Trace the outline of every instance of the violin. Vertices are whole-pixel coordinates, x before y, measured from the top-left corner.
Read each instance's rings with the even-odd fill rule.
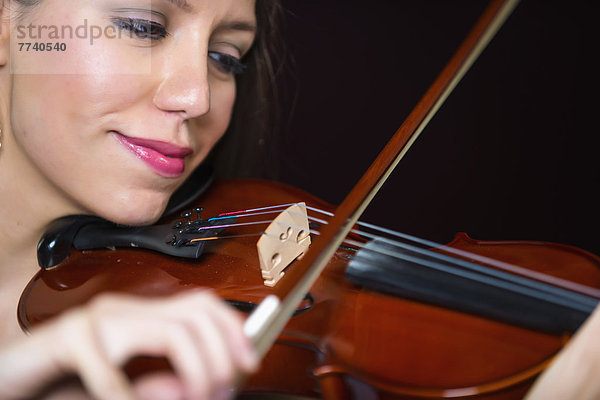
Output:
[[[261,371],[247,381],[240,392],[249,394],[282,393],[329,399],[360,398],[450,398],[466,396],[481,398],[521,398],[535,377],[544,369],[594,307],[600,297],[600,258],[578,248],[545,242],[479,242],[460,233],[450,244],[435,249],[434,253],[445,258],[431,258],[431,252],[420,253],[400,244],[401,240],[386,241],[381,233],[376,240],[368,238],[368,228],[359,226],[336,252],[263,360]],[[276,291],[277,286],[266,286],[258,260],[256,241],[260,236],[254,223],[263,221],[268,215],[258,211],[241,213],[218,240],[208,241],[199,258],[177,258],[155,251],[127,248],[74,251],[66,261],[51,269],[41,269],[24,291],[19,306],[19,321],[26,330],[70,308],[84,303],[100,293],[108,291],[147,296],[167,295],[197,287],[212,287],[220,297],[247,313]],[[262,180],[232,180],[215,182],[192,206],[203,206],[202,215],[219,215],[224,210],[243,210],[263,208],[267,200],[282,204],[306,202],[313,230],[317,232],[333,207],[293,187]],[[541,295],[552,293],[560,302],[535,305],[536,298],[502,287],[508,282],[499,277],[480,287],[476,281],[462,276],[466,283],[454,282],[453,272],[441,272],[439,277],[426,265],[434,260],[441,268],[478,260],[492,263],[484,278],[503,272],[502,263],[520,266],[525,273],[556,277],[571,286],[565,302],[561,292],[549,283],[539,290],[535,278],[525,279],[534,286],[515,285]],[[157,365],[158,360],[135,360],[128,368],[133,377]],[[188,223],[189,215],[185,213],[168,224]],[[574,289],[594,287],[585,295],[575,294]],[[391,256],[373,245],[398,253]],[[461,266],[460,270],[479,275],[476,271]],[[417,263],[409,262],[410,257],[422,257]],[[491,302],[481,309],[471,309],[486,302]],[[415,297],[401,290],[418,292]],[[500,291],[498,296],[488,295],[494,290]],[[371,270],[362,271],[362,263]]]
[[[481,243],[460,234],[452,243],[429,251],[471,263],[473,259],[494,260],[491,271],[506,265],[516,265],[557,277],[572,283],[559,297],[569,299],[566,305],[551,305],[550,317],[540,325],[552,325],[554,312],[564,306],[580,316],[573,321],[563,321],[550,328],[523,326],[513,319],[508,322],[497,316],[482,315],[482,311],[452,309],[400,297],[397,286],[385,289],[376,285],[385,285],[388,274],[369,274],[376,282],[369,282],[358,274],[348,275],[349,263],[365,256],[370,265],[369,254],[382,258],[384,272],[395,271],[384,266],[389,264],[388,244],[367,239],[360,229],[358,233],[344,234],[342,240],[351,240],[352,244],[337,243],[333,254],[315,281],[265,358],[261,372],[248,380],[241,390],[245,393],[288,393],[313,397],[337,398],[440,398],[475,396],[486,398],[518,398],[523,396],[535,376],[545,367],[597,301],[598,276],[598,258],[584,251],[565,246],[536,242]],[[157,252],[143,252],[138,249],[119,249],[74,251],[69,259],[52,269],[40,271],[24,292],[19,307],[20,324],[26,329],[105,290],[155,296],[197,286],[213,286],[219,295],[242,308],[251,309],[270,295],[285,292],[300,265],[308,260],[319,242],[302,259],[288,267],[281,282],[285,286],[265,287],[256,255],[256,231],[243,226],[233,226],[220,233],[225,240],[207,241],[199,260],[173,259]],[[298,189],[257,181],[216,182],[194,205],[193,210],[203,207],[205,215],[217,215],[229,211],[262,208],[270,204],[287,204],[302,201],[320,212],[332,212],[332,207]],[[334,217],[316,236],[333,235]],[[428,260],[405,261],[402,266],[422,265],[433,256],[427,252]],[[336,211],[337,219],[346,219],[343,203]],[[538,286],[533,278],[518,287]],[[543,286],[536,293],[548,293],[550,288]],[[192,222],[189,215],[179,222]]]

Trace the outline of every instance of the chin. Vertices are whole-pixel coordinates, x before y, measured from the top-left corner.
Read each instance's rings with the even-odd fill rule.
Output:
[[[97,215],[108,220],[119,224],[133,226],[149,225],[155,223],[162,215],[168,202],[169,197],[165,196],[161,196],[160,198],[146,199],[143,201],[127,201],[117,202],[118,206],[114,206],[103,210],[98,210]]]
[[[140,226],[151,225],[155,223],[161,216],[163,212],[157,213],[150,216],[148,215],[141,215],[127,216],[114,221],[115,222],[122,225],[133,226]]]
[[[135,226],[150,225],[154,223],[159,219],[162,214],[162,210],[158,212],[152,212],[142,213],[138,211],[140,210],[135,210],[135,212],[127,213],[112,213],[108,215],[102,215],[100,216],[111,221],[118,224],[130,226]]]

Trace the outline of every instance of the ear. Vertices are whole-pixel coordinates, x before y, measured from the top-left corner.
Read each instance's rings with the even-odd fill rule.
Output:
[[[8,63],[10,52],[10,14],[9,10],[10,0],[0,0],[0,67],[4,67]]]

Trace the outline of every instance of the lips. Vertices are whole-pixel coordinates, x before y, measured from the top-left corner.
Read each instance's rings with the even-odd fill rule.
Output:
[[[160,141],[145,139],[128,137],[117,132],[113,132],[119,141],[131,152],[138,158],[143,161],[156,173],[161,176],[169,178],[177,178],[183,174],[185,167],[185,157],[193,152],[191,149]]]

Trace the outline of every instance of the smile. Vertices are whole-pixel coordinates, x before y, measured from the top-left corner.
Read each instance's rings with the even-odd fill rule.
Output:
[[[170,178],[178,178],[183,174],[185,167],[185,157],[193,152],[191,149],[178,146],[165,142],[147,139],[134,138],[123,135],[115,131],[112,131],[121,144],[122,144],[139,159],[145,162],[154,172],[163,177]]]

